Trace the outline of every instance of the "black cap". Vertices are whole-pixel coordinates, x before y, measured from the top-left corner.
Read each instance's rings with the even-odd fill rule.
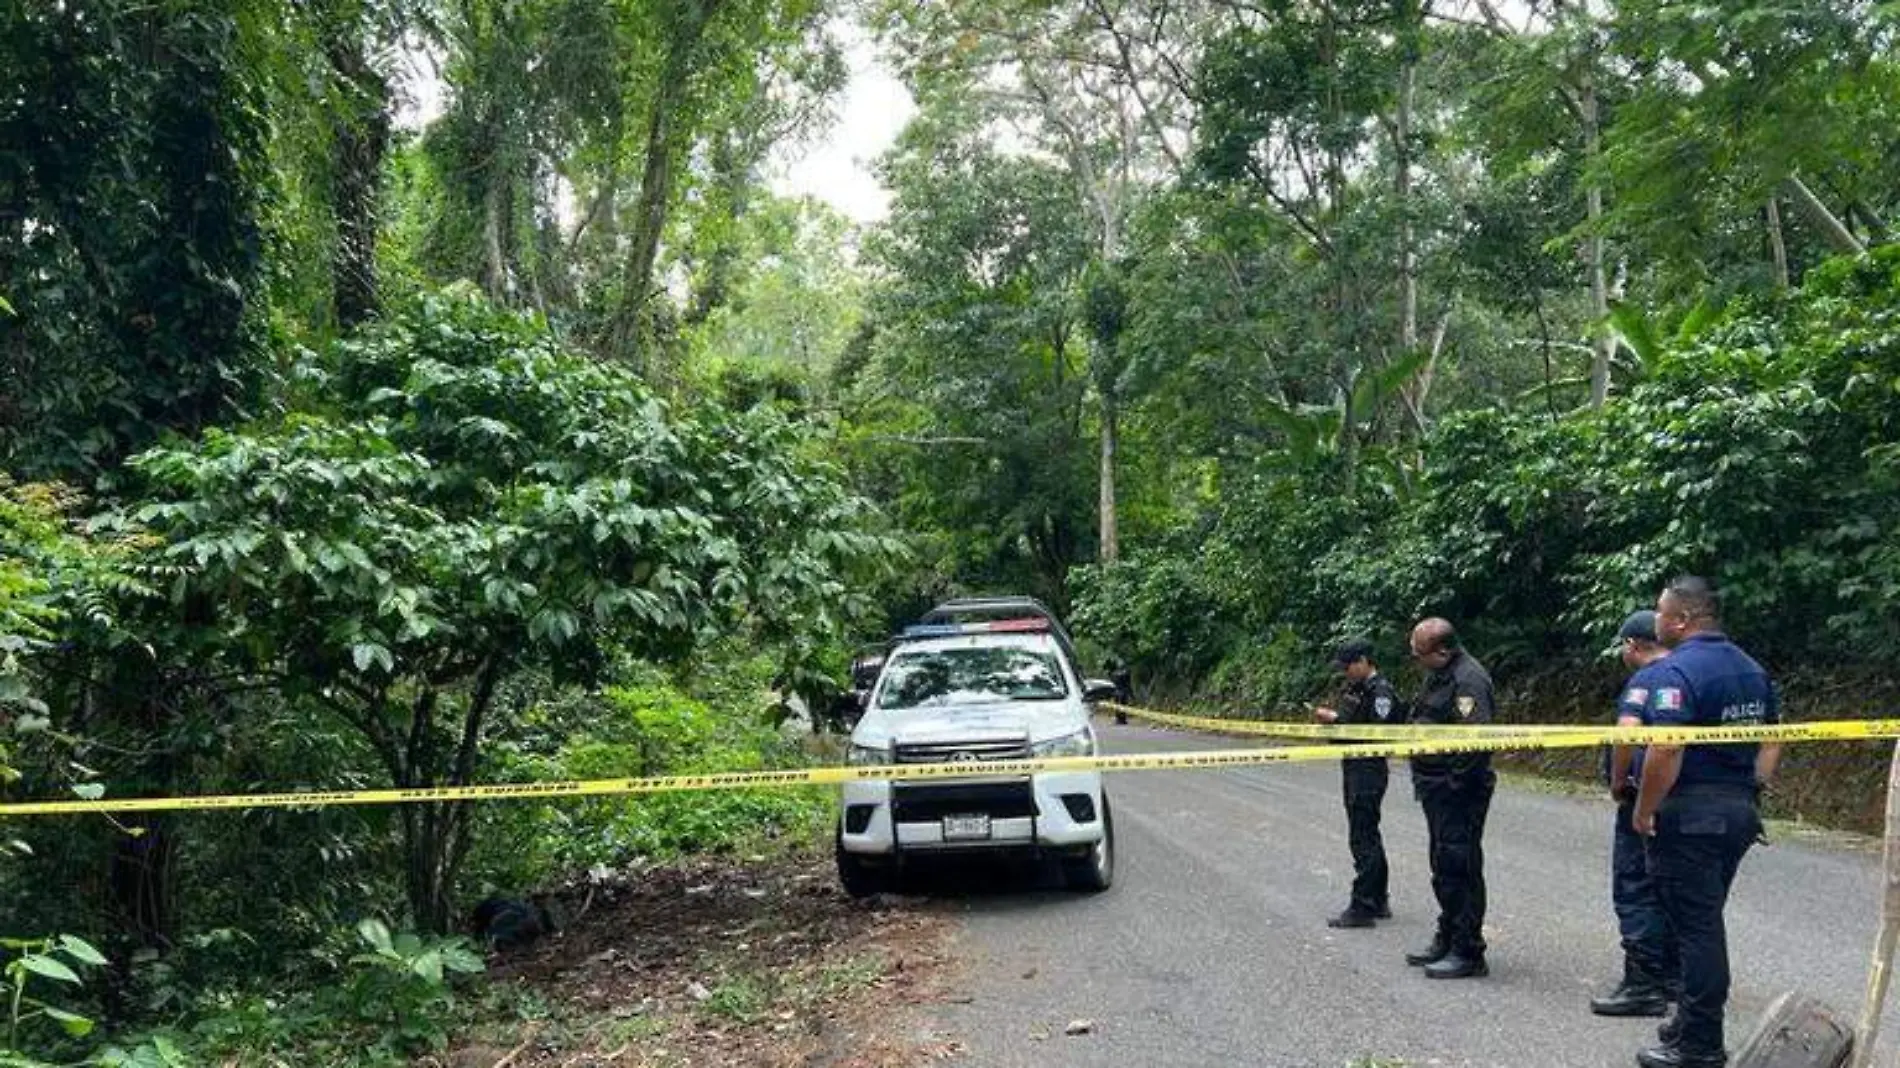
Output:
[[[1656,644],[1660,642],[1657,631],[1657,612],[1646,609],[1633,612],[1628,615],[1619,628],[1615,643],[1605,652],[1610,653],[1620,652],[1624,642],[1633,640]]]
[[[1331,662],[1334,668],[1341,669],[1361,659],[1371,660],[1376,649],[1371,641],[1361,638],[1356,638],[1344,642],[1334,652]]]
[[[1652,642],[1658,641],[1657,626],[1657,612],[1646,609],[1631,613],[1623,622],[1618,633],[1619,640],[1627,640],[1631,639]]]

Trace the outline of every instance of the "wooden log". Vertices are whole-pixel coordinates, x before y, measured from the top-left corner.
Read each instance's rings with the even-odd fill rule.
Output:
[[[1854,1049],[1854,1038],[1847,1025],[1825,1005],[1796,991],[1789,991],[1777,999],[1762,1016],[1750,1037],[1731,1062],[1731,1068],[1843,1068]]]
[[[1868,1068],[1873,1062],[1891,974],[1896,945],[1900,940],[1900,742],[1896,742],[1889,778],[1884,849],[1885,882],[1877,937],[1870,966],[1866,999],[1856,1033],[1854,1068]]]

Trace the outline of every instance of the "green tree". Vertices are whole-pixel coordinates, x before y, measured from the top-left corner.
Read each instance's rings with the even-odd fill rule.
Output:
[[[767,413],[670,412],[623,370],[564,352],[536,327],[466,300],[434,298],[339,348],[325,368],[332,404],[250,432],[210,431],[198,445],[149,451],[132,462],[150,498],[132,517],[168,542],[162,556],[183,570],[171,597],[189,615],[207,620],[225,663],[339,717],[364,738],[392,784],[416,788],[473,782],[482,772],[483,742],[509,712],[495,701],[504,681],[528,668],[584,679],[609,647],[663,660],[683,657],[715,629],[739,624],[776,639],[795,628],[814,635],[843,625],[854,603],[847,580],[854,567],[877,562],[885,543],[861,531],[865,511],[804,454],[791,427]],[[471,826],[466,806],[422,805],[402,809],[409,903],[419,924],[446,931]]]
[[[1078,200],[1062,167],[994,152],[953,116],[938,114],[912,126],[883,168],[895,192],[892,219],[867,245],[871,260],[888,278],[872,294],[870,316],[877,328],[874,360],[856,379],[845,443],[861,462],[867,484],[893,503],[900,523],[939,542],[930,556],[948,567],[935,582],[1025,585],[1062,604],[1067,570],[1083,551],[1091,513],[1083,432],[1086,330],[1073,295],[1091,256],[1091,241],[1078,216]]]

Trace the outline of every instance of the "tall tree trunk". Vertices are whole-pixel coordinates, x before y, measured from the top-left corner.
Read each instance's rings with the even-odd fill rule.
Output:
[[[1788,255],[1777,196],[1771,196],[1766,203],[1766,226],[1775,272],[1776,286],[1778,290],[1787,290],[1791,285]]]
[[[124,833],[115,837],[110,867],[110,883],[123,930],[131,935],[142,948],[169,949],[172,944],[173,923],[172,894],[174,879],[172,821],[167,814],[153,813],[139,819],[138,833]]]
[[[721,7],[721,0],[703,0],[686,5],[690,10],[672,36],[648,123],[643,170],[632,236],[611,343],[611,356],[634,360],[646,346],[643,327],[675,181],[675,159],[680,147],[680,123],[688,103],[687,90],[706,28]],[[642,372],[652,375],[659,369],[642,361]]]
[[[740,258],[737,236],[726,236],[709,251],[683,320],[691,326],[705,323],[715,311],[730,300],[733,280]],[[728,133],[717,138],[713,148],[711,162],[714,182],[725,201],[725,209],[734,222],[744,217],[749,207],[752,170],[733,144],[732,134]]]
[[[1603,193],[1600,183],[1593,177],[1586,187],[1587,236],[1586,249],[1591,290],[1591,314],[1596,332],[1590,379],[1591,385],[1590,404],[1599,407],[1606,401],[1609,390],[1611,362],[1617,342],[1608,325],[1609,310],[1603,227]],[[1601,150],[1599,105],[1593,68],[1587,67],[1582,73],[1578,94],[1587,168],[1594,169],[1599,165]],[[1593,52],[1585,60],[1593,67],[1595,61]]]
[[[1118,444],[1118,424],[1119,414],[1115,394],[1109,390],[1103,390],[1101,397],[1101,414],[1102,418],[1099,484],[1100,500],[1100,557],[1103,564],[1115,564],[1119,558],[1119,539],[1117,509],[1115,464]]]
[[[504,231],[507,225],[507,206],[508,192],[505,172],[492,159],[485,175],[486,183],[483,194],[483,244],[484,252],[482,278],[483,289],[492,300],[501,301],[506,298],[508,285],[506,258],[504,248]]]
[[[1360,441],[1355,423],[1359,413],[1352,411],[1350,382],[1359,364],[1356,335],[1342,326],[1350,321],[1351,281],[1337,255],[1327,256],[1327,268],[1330,273],[1329,313],[1340,363],[1336,366],[1337,380],[1345,384],[1339,449],[1342,460],[1341,493],[1348,498],[1355,494]],[[1320,4],[1321,24],[1319,58],[1326,79],[1321,97],[1323,113],[1328,124],[1336,128],[1341,121],[1343,110],[1341,57],[1338,37],[1340,17],[1334,5],[1329,2]],[[1327,138],[1323,168],[1327,202],[1320,216],[1322,232],[1331,236],[1345,215],[1347,190],[1345,151],[1334,138]]]
[[[1810,225],[1814,226],[1837,253],[1852,255],[1864,254],[1866,249],[1847,227],[1835,216],[1797,176],[1790,175],[1781,182],[1781,190],[1788,195],[1796,208]]]
[[[1426,414],[1426,408],[1452,315],[1452,310],[1448,307],[1439,318],[1434,329],[1426,362],[1409,386],[1401,390],[1401,395],[1404,399],[1421,439],[1429,429],[1429,420]]]
[[[1360,436],[1355,425],[1359,415],[1352,405],[1351,390],[1346,390],[1342,416],[1340,449],[1342,460],[1341,489],[1344,496],[1350,499],[1356,495],[1357,471],[1361,450]]]
[[[177,830],[176,821],[166,814],[154,813],[129,822],[131,829],[113,836],[108,883],[120,929],[141,948],[169,950],[174,942]],[[177,717],[171,676],[163,663],[129,648],[109,659],[97,694],[109,717],[130,727],[152,744],[125,769],[163,796],[175,792],[181,774],[181,760],[171,736]]]
[[[645,340],[641,326],[651,292],[660,243],[666,222],[673,184],[675,110],[680,106],[683,89],[671,78],[656,101],[649,125],[644,171],[635,212],[634,227],[615,330],[612,356],[630,360],[642,351]]]
[[[1402,46],[1405,57],[1401,67],[1394,125],[1395,171],[1395,194],[1400,215],[1399,238],[1399,278],[1400,300],[1399,351],[1402,358],[1411,356],[1418,348],[1418,304],[1414,217],[1412,198],[1412,131],[1416,94],[1416,36],[1408,0],[1401,0],[1401,33],[1406,39]]]
[[[332,261],[333,310],[338,327],[347,334],[378,313],[380,304],[376,265],[376,249],[380,215],[381,171],[390,136],[389,86],[371,63],[360,31],[347,36],[335,32],[324,45],[332,73],[342,89],[343,102],[332,116],[333,208],[337,242]]]

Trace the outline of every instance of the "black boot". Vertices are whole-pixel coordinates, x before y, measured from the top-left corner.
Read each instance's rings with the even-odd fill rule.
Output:
[[[1680,1044],[1682,1031],[1682,1021],[1679,1012],[1669,1016],[1663,1023],[1658,1026],[1658,1038],[1663,1045],[1674,1046]]]
[[[1452,951],[1437,961],[1425,966],[1424,973],[1428,979],[1459,979],[1488,976],[1488,968],[1482,954],[1465,951]]]
[[[1727,1061],[1726,1052],[1719,1050],[1708,1052],[1690,1052],[1678,1044],[1667,1044],[1639,1051],[1635,1062],[1642,1068],[1725,1068]]]
[[[1624,975],[1619,985],[1609,995],[1591,999],[1591,1011],[1597,1015],[1609,1017],[1658,1017],[1666,1015],[1667,1009],[1663,985],[1655,980],[1647,971],[1626,960]]]
[[[1352,905],[1336,916],[1328,919],[1328,926],[1334,928],[1370,928],[1376,926],[1376,916],[1374,912],[1363,909],[1357,905]]]
[[[1389,903],[1381,903],[1374,911],[1375,918],[1380,919],[1392,919],[1392,914]]]
[[[1435,936],[1429,946],[1421,950],[1409,952],[1405,955],[1407,964],[1420,967],[1432,964],[1446,957],[1450,950],[1448,942],[1442,933]]]

